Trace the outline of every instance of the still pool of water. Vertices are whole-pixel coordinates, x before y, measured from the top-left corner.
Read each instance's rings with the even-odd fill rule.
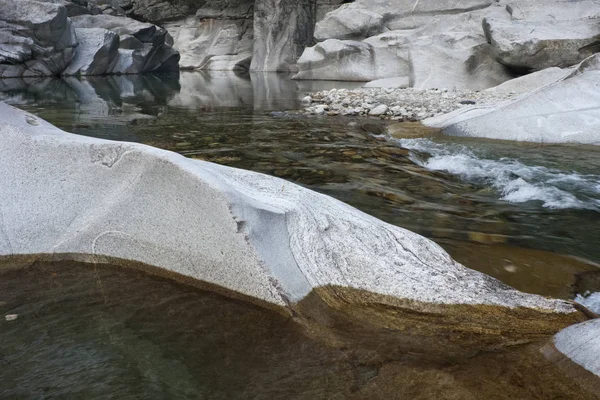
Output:
[[[16,314],[17,318],[10,321],[0,319],[0,399],[73,399],[111,398],[120,399],[481,399],[594,399],[593,395],[566,376],[564,369],[574,367],[545,359],[541,351],[545,341],[515,347],[452,362],[431,362],[400,354],[383,362],[360,346],[339,348],[329,347],[307,335],[298,323],[276,312],[132,269],[107,265],[88,265],[70,262],[47,262],[16,269],[5,263],[0,266],[0,315]]]
[[[362,118],[288,116],[278,111],[299,109],[298,99],[304,91],[344,85],[340,83],[293,82],[286,76],[184,73],[179,76],[132,76],[28,80],[0,80],[0,99],[36,114],[67,131],[100,138],[140,142],[191,157],[278,176],[339,199],[388,222],[413,230],[438,242],[460,262],[528,292],[570,299],[579,293],[600,291],[600,149],[588,146],[523,144],[442,136],[410,122],[389,135],[382,120]],[[476,358],[466,365],[405,365],[401,361],[380,365],[368,364],[353,351],[331,350],[311,340],[287,320],[254,307],[149,276],[103,267],[90,275],[90,269],[67,265],[40,265],[1,276],[0,312],[20,314],[18,320],[0,322],[2,375],[0,397],[94,398],[109,391],[119,398],[403,398],[569,398],[577,391],[554,370],[540,368],[539,345]],[[416,131],[426,138],[406,139]]]

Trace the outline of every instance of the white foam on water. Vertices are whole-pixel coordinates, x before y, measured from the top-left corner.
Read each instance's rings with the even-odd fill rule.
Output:
[[[574,301],[584,306],[595,313],[600,314],[600,292],[595,292],[591,293],[587,293],[583,295],[579,294],[578,293]]]
[[[587,209],[600,211],[600,175],[586,175],[538,166],[527,165],[517,160],[508,158],[492,159],[478,156],[473,150],[464,145],[435,143],[429,139],[399,139],[398,143],[404,148],[426,154],[430,157],[424,157],[414,153],[411,157],[412,161],[419,165],[431,170],[444,171],[457,176],[469,183],[493,187],[500,195],[500,199],[513,203],[522,203],[530,201],[541,201],[544,207],[556,209]]]

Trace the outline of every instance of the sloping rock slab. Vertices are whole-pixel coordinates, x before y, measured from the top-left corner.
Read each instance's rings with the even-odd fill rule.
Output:
[[[523,95],[515,100],[494,106],[466,108],[444,115],[423,120],[426,125],[437,128],[442,128],[443,132],[450,135],[480,137],[495,139],[549,143],[576,143],[600,145],[600,71],[598,59],[599,54],[585,61],[566,78]]]
[[[52,76],[60,74],[72,59],[77,41],[74,29],[64,7],[58,4],[47,3],[30,0],[0,0],[0,78],[15,77]]]
[[[138,144],[108,141],[68,134],[34,116],[0,103],[2,141],[0,152],[0,256],[47,255],[96,262],[109,261],[140,262],[240,293],[296,316],[318,334],[326,327],[333,331],[343,326],[335,321],[348,321],[349,325],[369,326],[388,340],[406,340],[406,349],[414,348],[415,338],[429,337],[422,351],[435,352],[440,341],[468,342],[467,351],[527,341],[552,334],[584,317],[570,303],[519,292],[488,276],[457,264],[440,246],[416,234],[381,221],[332,198],[270,176],[188,159],[170,152]]]

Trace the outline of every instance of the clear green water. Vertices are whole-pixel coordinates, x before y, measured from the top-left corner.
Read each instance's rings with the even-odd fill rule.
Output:
[[[392,347],[384,358],[360,346],[333,348],[309,337],[296,322],[275,312],[134,270],[106,265],[86,265],[70,262],[34,263],[26,268],[0,270],[0,399],[276,399],[547,399],[595,399],[594,394],[585,390],[564,374],[563,365],[545,359],[540,350],[546,341],[478,355],[467,359],[435,362],[419,359],[414,353],[402,354]],[[17,320],[5,321],[5,314],[18,314]]]

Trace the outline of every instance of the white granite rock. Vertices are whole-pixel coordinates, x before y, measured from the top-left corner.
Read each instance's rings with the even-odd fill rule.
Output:
[[[117,57],[113,67],[109,72],[119,74],[127,74],[151,72],[171,71],[178,69],[179,53],[172,48],[172,39],[166,30],[155,25],[134,20],[129,18],[105,15],[83,15],[70,18],[76,28],[99,28],[111,31],[119,36],[119,47]]]
[[[74,29],[68,16],[66,8],[59,4],[48,3],[31,0],[0,0],[0,78],[26,77],[37,76],[52,76],[60,74],[66,67],[73,57],[77,40]]]
[[[369,114],[371,116],[380,116],[384,114],[388,111],[388,106],[384,104],[382,104],[370,109]]]
[[[65,133],[37,117],[0,103],[0,129],[3,139],[0,145],[0,255],[55,254],[92,261],[103,261],[106,257],[138,261],[217,285],[283,307],[298,302],[316,288],[333,286],[351,288],[427,304],[495,305],[505,308],[536,311],[545,319],[551,314],[578,315],[570,303],[516,291],[487,276],[456,263],[437,244],[416,234],[383,222],[334,199],[280,179],[256,173],[189,159],[174,153],[134,143],[114,142]]]
[[[305,50],[302,56],[298,61],[299,72],[295,75],[294,79],[363,81],[370,81],[383,78],[409,75],[408,53],[399,53],[394,49],[389,49],[385,47],[376,47],[368,43],[355,41],[330,39]]]
[[[356,0],[342,6],[326,15],[317,25],[315,35],[318,40],[335,39],[353,39],[364,38],[391,30],[408,30],[422,27],[441,16],[464,13],[489,7],[493,2],[489,0],[466,0],[462,1],[446,0]]]
[[[497,85],[515,76],[492,57],[491,48],[487,43],[480,23],[485,15],[510,16],[502,7],[490,6],[490,1],[454,2],[420,2],[364,0],[344,5],[328,15],[317,24],[317,39],[334,38],[350,38],[361,39],[377,51],[395,55],[406,65],[398,76],[408,77],[410,86],[420,89],[438,88],[443,87],[461,89],[480,90]],[[352,51],[340,51],[328,71],[329,79],[348,80],[347,64],[358,64]],[[321,75],[320,70],[310,74],[311,65],[302,65],[303,60],[313,58],[318,47],[331,40],[327,40],[305,51],[299,62],[300,73],[297,78],[308,79]],[[374,13],[384,16],[382,24],[376,30],[373,18],[351,19],[350,15],[370,15]],[[387,60],[375,60],[369,69],[386,68]],[[364,62],[354,69],[365,69],[369,63]],[[362,57],[368,61],[370,55],[366,54]],[[355,29],[354,25],[360,23],[361,27]]]
[[[566,20],[546,21],[531,21],[515,20],[509,21],[492,18],[486,18],[483,22],[483,27],[488,41],[492,46],[494,55],[499,62],[512,68],[536,70],[552,67],[568,67],[578,63],[595,52],[600,44],[598,40],[600,33],[600,19],[579,20],[575,21]]]
[[[256,0],[254,6],[254,34],[253,55],[250,70],[260,72],[295,72],[297,61],[305,47],[313,41],[313,37],[316,12],[316,8],[313,0]]]
[[[173,47],[179,51],[181,58],[179,63],[181,69],[232,70],[237,69],[248,69],[252,53],[253,30],[242,20],[221,20],[211,19],[199,20],[193,15],[185,20],[167,23],[164,27],[172,35],[174,42]]]
[[[391,78],[384,78],[371,81],[366,83],[363,87],[368,88],[404,88],[409,87],[409,77],[393,77]]]
[[[118,59],[119,38],[117,34],[109,30],[98,28],[76,28],[76,32],[79,43],[76,49],[74,57],[67,68],[63,71],[62,75],[101,75],[112,71]]]
[[[452,135],[482,137],[495,139],[549,143],[579,143],[600,145],[600,63],[598,59],[600,55],[596,55],[585,61],[565,78],[527,93],[516,99],[497,105],[485,107],[474,106],[458,110],[454,112],[425,120],[426,125],[443,129],[444,133]]]
[[[381,32],[383,24],[383,16],[379,14],[363,8],[353,8],[345,5],[336,10],[329,13],[320,21],[316,24],[314,36],[317,40],[322,41],[329,39],[353,40],[370,37]]]
[[[554,336],[553,341],[555,348],[561,353],[572,361],[578,364],[593,374],[600,378],[600,319],[595,319],[568,327],[562,330]]]
[[[486,89],[486,92],[491,93],[525,93],[533,91],[562,79],[572,72],[571,69],[563,69],[556,67],[548,68],[525,75],[509,80],[497,86]]]

